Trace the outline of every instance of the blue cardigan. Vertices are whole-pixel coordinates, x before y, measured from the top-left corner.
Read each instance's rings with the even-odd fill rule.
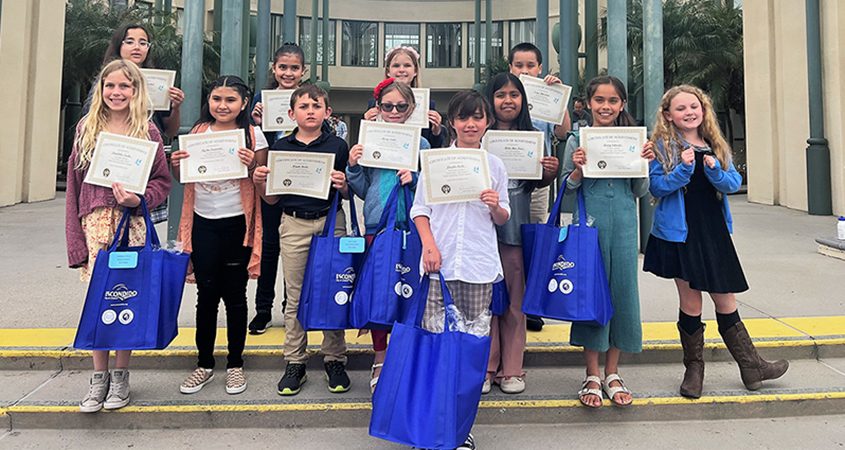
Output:
[[[695,168],[695,161],[688,165],[683,163],[678,164],[670,173],[666,174],[662,165],[657,159],[650,162],[649,173],[650,184],[648,189],[652,195],[659,200],[655,211],[653,226],[651,234],[659,238],[672,242],[685,242],[687,237],[687,225],[685,213],[684,196],[682,188],[688,184]],[[741,185],[742,178],[731,161],[728,170],[723,170],[718,159],[714,159],[716,163],[712,169],[705,165],[704,173],[709,182],[720,192],[727,194],[736,192]],[[727,196],[722,195],[722,210],[728,229],[732,233],[732,218]],[[661,140],[657,144],[657,150],[666,155],[663,144]]]

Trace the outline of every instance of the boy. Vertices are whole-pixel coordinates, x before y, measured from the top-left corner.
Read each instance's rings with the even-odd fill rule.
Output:
[[[334,169],[331,174],[332,188],[327,199],[318,199],[296,195],[265,196],[266,184],[269,168],[257,167],[254,176],[256,187],[268,204],[282,203],[283,218],[280,233],[282,260],[287,298],[287,304],[284,311],[285,335],[284,353],[287,366],[284,374],[278,384],[278,395],[297,395],[307,378],[305,369],[307,337],[297,317],[303,278],[312,236],[321,232],[336,191],[340,192],[343,198],[348,198],[348,188],[344,172],[349,152],[346,142],[322,128],[324,120],[332,114],[327,93],[315,85],[308,84],[297,89],[291,97],[290,117],[295,120],[298,126],[293,133],[277,141],[271,146],[271,150],[280,151],[335,153]],[[343,330],[323,331],[324,338],[321,348],[324,358],[329,390],[334,393],[347,392],[350,387],[350,380],[345,370],[346,356],[346,345]],[[343,209],[338,211],[335,236],[344,235],[346,227]]]
[[[508,56],[509,71],[516,76],[523,74],[535,77],[539,77],[542,72],[542,52],[533,44],[525,42],[518,44],[511,49]],[[557,124],[532,119],[532,123],[536,129],[544,133],[546,152],[546,156],[554,155],[552,144],[552,135],[563,141],[570,129],[570,119],[567,111],[562,122]],[[539,223],[545,221],[548,210],[550,186],[536,188],[532,193],[531,210],[531,223]],[[540,317],[529,315],[527,319],[527,329],[534,331],[541,331],[544,322]],[[557,77],[550,74],[545,76],[544,81],[549,85],[563,82]]]

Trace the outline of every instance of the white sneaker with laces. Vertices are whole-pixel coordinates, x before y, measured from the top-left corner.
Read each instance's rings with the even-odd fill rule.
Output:
[[[522,393],[525,389],[526,385],[525,384],[524,377],[506,377],[501,380],[500,385],[502,392],[509,394],[515,394]]]
[[[114,369],[111,374],[111,382],[108,395],[103,406],[107,410],[112,410],[121,408],[129,404],[130,398],[129,373],[128,369]]]
[[[109,383],[110,379],[108,371],[102,371],[100,372],[94,372],[90,380],[89,389],[87,394],[79,404],[80,412],[87,413],[99,412],[103,407],[104,402],[109,390]]]

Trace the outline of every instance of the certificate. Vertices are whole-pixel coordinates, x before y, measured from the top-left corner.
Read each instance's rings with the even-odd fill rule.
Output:
[[[524,74],[519,77],[525,89],[531,118],[556,124],[562,123],[564,119],[572,88],[563,84],[557,84],[547,85],[543,79]]]
[[[584,178],[643,178],[648,176],[648,161],[641,157],[641,152],[646,139],[646,127],[585,127],[580,129],[580,146],[586,150],[586,163],[582,168]]]
[[[90,164],[84,182],[89,184],[111,188],[112,183],[120,183],[126,191],[142,195],[144,194],[158,147],[158,142],[129,137],[123,135],[101,132],[98,136]]]
[[[171,101],[169,93],[169,89],[174,86],[176,71],[170,70],[148,69],[141,69],[145,79],[153,110],[158,111],[168,111],[171,107]]]
[[[404,125],[413,125],[425,129],[429,128],[429,122],[428,115],[430,103],[430,90],[427,88],[412,88],[415,99],[415,107],[413,112]]]
[[[180,162],[180,179],[181,183],[219,181],[244,178],[248,177],[248,169],[241,161],[238,155],[239,148],[245,147],[244,129],[183,135],[179,136],[179,148],[187,152],[189,156]]]
[[[472,201],[479,200],[482,191],[491,187],[491,181],[487,157],[487,152],[477,149],[451,148],[447,149],[427,150],[421,153],[422,171],[424,175],[424,191],[426,203],[430,205]]]
[[[544,153],[543,149],[545,141],[543,132],[536,131],[510,131],[490,130],[485,133],[481,146],[488,152],[497,156],[504,162],[509,179],[536,180],[542,179],[543,170],[541,162]]]
[[[262,119],[262,130],[267,131],[290,131],[296,128],[296,122],[290,118],[288,113],[290,109],[290,100],[294,90],[261,90],[263,110]]]
[[[362,166],[399,170],[406,169],[416,172],[418,167],[421,128],[411,125],[361,120],[358,142],[364,146],[363,154],[359,162]]]
[[[331,173],[334,167],[335,157],[334,153],[275,151],[269,151],[268,166],[270,172],[266,186],[266,195],[298,195],[321,199],[328,199],[331,186]]]

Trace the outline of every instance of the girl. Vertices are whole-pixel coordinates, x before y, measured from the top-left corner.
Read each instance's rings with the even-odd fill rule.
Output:
[[[252,334],[263,334],[271,325],[273,304],[280,251],[280,242],[279,229],[281,224],[282,210],[278,205],[269,205],[261,199],[261,206],[263,235],[262,240],[261,277],[259,277],[255,300],[256,315],[249,324],[248,330]],[[303,50],[297,45],[292,43],[285,43],[275,51],[271,70],[272,76],[268,81],[267,89],[295,89],[300,86],[302,78],[306,72]],[[256,125],[262,125],[263,104],[260,91],[255,96],[251,116],[252,122]],[[267,142],[271,145],[290,132],[264,132]]]
[[[680,301],[678,328],[684,353],[685,374],[680,389],[681,396],[698,399],[701,395],[704,373],[704,325],[701,321],[702,291],[707,291],[715,305],[718,329],[730,352],[739,365],[742,381],[749,390],[760,389],[762,381],[779,378],[788,370],[788,361],[767,362],[759,356],[738,313],[735,293],[747,291],[748,286],[730,236],[732,223],[727,194],[736,192],[742,183],[731,159],[731,150],[721,133],[709,97],[697,87],[682,85],[668,90],[662,98],[652,137],[657,146],[657,159],[650,164],[650,191],[659,201],[645,255],[644,270],[663,278],[675,279]]]
[[[388,51],[385,57],[385,77],[394,79],[413,88],[420,87],[419,74],[420,69],[419,54],[412,46],[398,46]],[[443,133],[442,118],[435,108],[434,100],[430,101],[428,117],[430,126],[422,131],[422,135],[430,144],[432,148],[442,148],[445,143],[445,133]],[[369,100],[368,109],[364,115],[364,120],[376,120],[379,114],[379,110],[374,100]]]
[[[522,303],[525,287],[525,276],[521,243],[521,225],[530,223],[531,194],[537,186],[548,186],[555,178],[559,164],[556,157],[548,156],[541,159],[544,168],[542,181],[508,179],[508,194],[511,211],[511,217],[505,224],[497,227],[498,247],[510,300],[510,306],[501,317],[493,317],[491,324],[491,350],[487,374],[482,392],[490,392],[492,382],[499,384],[502,391],[513,394],[523,392],[525,388],[523,365],[523,356],[526,339],[526,317],[522,312]],[[499,130],[536,131],[531,121],[527,99],[524,88],[518,77],[508,73],[501,73],[493,78],[489,85],[487,98],[493,106],[494,128]]]
[[[495,227],[505,225],[510,215],[510,209],[507,188],[507,174],[503,162],[496,156],[487,154],[493,189],[484,189],[477,200],[469,202],[430,205],[426,203],[423,189],[417,189],[411,215],[419,232],[423,247],[423,269],[434,278],[444,277],[457,307],[467,321],[475,322],[488,320],[493,283],[503,280],[503,272],[498,250]],[[461,91],[451,99],[448,110],[448,121],[456,136],[454,147],[463,148],[481,148],[481,141],[492,120],[492,112],[489,104],[481,94],[475,91]],[[433,318],[444,310],[443,298],[439,282],[431,282],[423,319],[423,326],[435,322]],[[475,449],[474,438],[470,435],[460,449]],[[422,183],[426,176],[424,172],[421,176]]]
[[[584,347],[587,376],[579,393],[579,400],[586,406],[596,408],[602,406],[602,389],[614,405],[625,406],[632,404],[632,395],[618,374],[618,363],[621,352],[639,353],[643,347],[637,281],[637,210],[636,199],[646,195],[649,179],[582,179],[582,167],[586,162],[585,150],[578,147],[578,140],[571,136],[566,145],[564,174],[571,174],[567,182],[567,189],[576,189],[583,184],[586,208],[598,230],[602,256],[610,286],[614,315],[608,325],[601,327],[572,324],[570,340],[572,345]],[[613,76],[604,76],[592,79],[587,88],[587,101],[593,117],[593,126],[635,126],[635,120],[625,110],[627,95],[624,84]],[[655,159],[651,142],[646,142],[640,155],[647,160]],[[600,379],[599,352],[606,352],[605,379]]]
[[[226,392],[233,395],[243,392],[247,386],[244,374],[242,357],[246,336],[247,315],[246,292],[247,280],[258,276],[261,253],[261,216],[257,192],[251,180],[251,174],[257,165],[266,163],[267,143],[260,129],[249,124],[248,110],[250,92],[245,83],[237,76],[222,76],[211,84],[207,103],[203,107],[199,119],[192,129],[192,134],[241,129],[245,131],[246,147],[238,150],[240,161],[249,168],[250,177],[244,179],[186,184],[178,235],[185,251],[190,253],[197,286],[196,343],[198,350],[198,368],[187,377],[180,387],[181,392],[187,394],[196,393],[212,380],[215,362],[213,353],[216,334],[218,307],[221,297],[226,308],[228,349]],[[184,149],[170,155],[174,174],[178,178],[180,161],[190,156]]]
[[[358,163],[363,154],[363,145],[357,144],[351,148],[346,172],[349,185],[353,192],[364,201],[364,216],[366,228],[365,237],[368,245],[372,242],[387,199],[398,178],[403,185],[410,184],[413,190],[416,184],[416,175],[406,169],[397,171],[377,168],[363,168]],[[374,97],[379,111],[378,120],[391,123],[404,123],[411,115],[415,107],[415,98],[408,84],[400,83],[393,78],[387,78],[374,89]],[[384,330],[371,330],[375,355],[370,382],[371,392],[375,390],[386,354],[388,332]],[[399,198],[400,217],[396,220],[404,220],[404,199]],[[420,150],[429,149],[430,145],[425,138],[420,138]]]
[[[119,183],[114,183],[110,189],[83,183],[92,157],[98,135],[104,131],[154,141],[159,144],[144,197],[149,207],[154,207],[163,202],[169,193],[171,184],[161,136],[154,124],[147,119],[148,101],[146,85],[137,66],[130,61],[118,60],[105,65],[97,78],[89,112],[79,122],[69,163],[66,205],[66,233],[69,268],[81,268],[81,279],[86,282],[90,279],[98,251],[110,245],[125,208],[134,208],[140,204],[140,196],[125,191]],[[103,408],[116,409],[127,405],[130,399],[128,364],[132,351],[116,351],[115,369],[109,374],[109,351],[93,351],[94,370],[88,393],[80,403],[80,412],[96,412]],[[146,231],[144,219],[136,215],[130,219],[130,245],[139,246],[144,244]]]

